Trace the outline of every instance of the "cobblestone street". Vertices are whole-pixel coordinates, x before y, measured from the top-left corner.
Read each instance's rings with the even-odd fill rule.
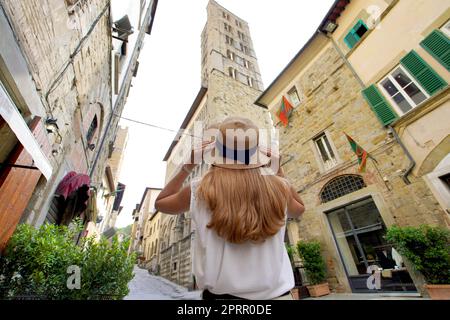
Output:
[[[123,300],[200,300],[200,291],[193,291],[189,292],[187,289],[169,281],[161,277],[149,274],[147,270],[135,266],[134,271],[135,276],[129,284],[130,293]]]

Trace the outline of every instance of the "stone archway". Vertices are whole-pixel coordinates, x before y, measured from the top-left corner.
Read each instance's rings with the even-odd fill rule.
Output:
[[[433,149],[423,161],[421,166],[418,171],[418,176],[423,176],[437,169],[437,168],[443,160],[450,152],[450,133]]]
[[[366,187],[366,184],[362,176],[354,174],[345,174],[333,178],[325,184],[319,194],[319,196],[321,203],[325,203],[346,195],[353,192]]]
[[[432,171],[425,175],[423,177],[428,186],[436,199],[438,201],[444,212],[444,220],[449,228],[450,224],[450,151],[447,154],[443,156],[438,164],[434,167]],[[432,158],[429,162],[434,162]]]

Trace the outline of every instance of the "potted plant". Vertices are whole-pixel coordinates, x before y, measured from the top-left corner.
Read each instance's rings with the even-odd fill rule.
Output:
[[[307,286],[310,296],[317,297],[326,295],[330,293],[329,285],[326,281],[326,267],[325,262],[321,254],[321,244],[317,241],[303,242],[299,241],[297,245],[297,251],[299,255],[303,262],[304,267],[306,271],[306,274],[311,284]]]
[[[286,250],[289,257],[289,258],[293,272],[295,273],[295,264],[294,259],[295,247],[292,245],[286,243]],[[295,287],[291,290],[294,300],[299,300],[300,298],[299,289],[297,283],[297,281],[295,281]]]
[[[418,227],[403,227],[393,226],[387,230],[386,238],[396,249],[401,254],[410,261],[414,268],[423,275],[427,284],[425,287],[431,298],[437,300],[450,300],[450,231],[440,227],[434,227],[426,225]]]

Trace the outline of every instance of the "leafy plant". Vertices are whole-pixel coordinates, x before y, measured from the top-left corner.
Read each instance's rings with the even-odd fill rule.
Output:
[[[296,250],[294,246],[290,244],[286,243],[285,244],[286,250],[290,261],[292,266],[294,266],[294,260],[295,250]]]
[[[71,227],[48,224],[43,225],[38,229],[26,224],[20,224],[10,240],[3,256],[0,257],[0,297],[34,296],[49,299],[96,299],[106,295],[110,298],[115,299],[123,298],[128,292],[127,284],[133,277],[132,270],[135,259],[134,255],[128,256],[127,251],[128,243],[124,242],[120,243],[116,237],[110,244],[105,238],[97,242],[90,238],[84,238],[78,246],[75,242],[76,237],[83,227],[79,221]],[[74,265],[80,268],[81,282],[81,289],[69,289],[67,285],[69,276],[68,267]]]
[[[427,282],[431,284],[450,284],[450,231],[443,228],[424,225],[418,227],[402,227],[394,226],[389,228],[386,235],[387,241],[393,244],[396,249],[413,264],[416,269],[423,274]]]
[[[321,246],[318,241],[302,242],[301,241],[297,243],[297,251],[299,255],[303,262],[307,277],[310,281],[311,285],[322,284],[326,279],[326,265],[324,260],[321,254]]]

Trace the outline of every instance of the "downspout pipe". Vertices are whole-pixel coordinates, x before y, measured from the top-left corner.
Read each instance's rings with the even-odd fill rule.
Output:
[[[397,131],[393,127],[389,125],[388,128],[388,132],[393,136],[396,141],[400,146],[410,162],[408,166],[400,176],[407,185],[411,184],[410,179],[409,181],[408,176],[416,165],[416,163],[411,154],[406,147],[398,135]],[[349,68],[353,74],[363,90],[367,88],[364,83],[346,57],[334,40],[334,39],[327,34],[318,29],[317,32],[322,34],[330,40],[334,47],[345,63]]]
[[[410,162],[409,166],[405,169],[401,176],[406,185],[412,184],[411,183],[409,179],[408,176],[416,165],[416,163],[412,156],[406,147],[403,143],[395,129],[391,126],[389,124],[388,129],[389,131],[393,136],[396,141],[400,146],[409,160]]]

